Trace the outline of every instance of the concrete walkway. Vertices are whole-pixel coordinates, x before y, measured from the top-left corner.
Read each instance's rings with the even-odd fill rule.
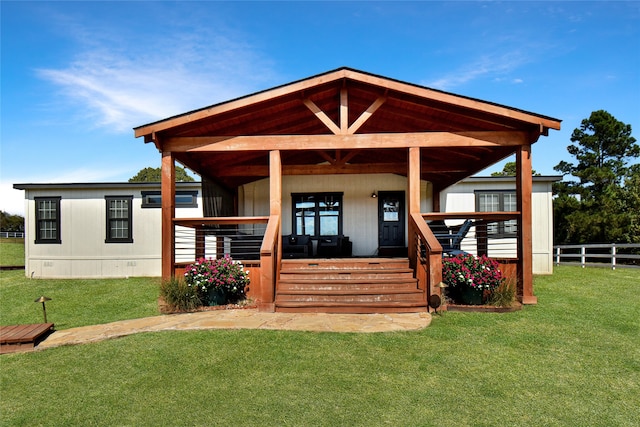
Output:
[[[87,326],[56,331],[37,346],[36,350],[105,340],[143,332],[151,332],[171,330],[236,329],[256,329],[331,332],[355,332],[364,333],[420,330],[431,324],[431,315],[427,313],[359,314],[291,313],[270,313],[260,312],[255,309],[241,309],[239,310],[222,310],[180,314],[164,315],[145,318],[119,321],[106,324]]]

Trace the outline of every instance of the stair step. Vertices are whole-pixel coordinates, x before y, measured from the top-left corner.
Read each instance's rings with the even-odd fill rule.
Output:
[[[331,292],[342,291],[354,293],[364,292],[369,293],[389,293],[409,291],[417,291],[417,284],[415,280],[403,282],[383,282],[373,283],[369,282],[355,283],[351,281],[336,282],[336,281],[317,281],[306,282],[280,282],[278,289],[278,293],[295,291],[298,292]]]
[[[426,304],[424,292],[418,289],[416,278],[407,258],[350,258],[348,259],[302,259],[282,260],[282,265],[275,302],[276,311],[303,312],[351,313],[414,312],[426,311]]]
[[[287,271],[299,269],[332,269],[336,270],[355,269],[374,269],[397,268],[409,268],[409,263],[407,258],[391,258],[387,259],[369,258],[347,258],[345,259],[304,259],[282,260],[282,271]]]
[[[278,296],[287,295],[382,295],[386,294],[390,295],[403,294],[409,294],[419,292],[415,287],[410,287],[386,289],[375,288],[357,287],[324,286],[310,288],[306,287],[298,288],[293,287],[280,290],[279,289]]]
[[[427,308],[426,304],[406,303],[392,303],[388,302],[376,303],[368,303],[364,305],[360,305],[354,304],[346,305],[338,303],[324,303],[311,305],[306,303],[297,303],[296,302],[279,304],[276,307],[276,311],[281,312],[320,313],[339,313],[358,314],[381,313],[405,313],[426,312]]]
[[[280,276],[282,280],[305,279],[336,279],[343,280],[366,279],[370,280],[379,279],[413,278],[413,270],[406,268],[394,268],[392,269],[340,269],[333,270],[329,269],[315,269],[311,270],[302,269],[281,271]]]

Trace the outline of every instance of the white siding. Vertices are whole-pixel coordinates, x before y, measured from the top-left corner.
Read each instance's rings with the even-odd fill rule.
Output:
[[[73,277],[78,278],[144,276],[159,276],[161,271],[161,210],[157,208],[142,208],[141,191],[151,190],[147,187],[109,188],[102,187],[96,188],[87,183],[87,188],[66,187],[27,190],[25,212],[26,233],[25,240],[25,274],[30,277],[49,278]],[[106,207],[105,196],[133,196],[132,209],[133,243],[105,243],[106,235]],[[60,244],[35,244],[35,197],[61,197],[60,206]],[[176,215],[180,217],[202,217],[199,183],[188,190],[198,190],[198,208],[176,208]]]

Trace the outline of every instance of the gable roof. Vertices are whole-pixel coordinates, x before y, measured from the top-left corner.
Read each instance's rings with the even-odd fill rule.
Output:
[[[406,146],[421,146],[424,159],[422,178],[438,183],[442,188],[479,171],[512,153],[515,145],[534,142],[551,129],[560,129],[560,120],[498,104],[458,95],[347,68],[340,68],[335,70],[134,128],[135,135],[155,144],[160,151],[172,151],[182,164],[229,187],[233,187],[268,175],[267,168],[268,150],[281,149],[284,173],[343,173],[386,172],[406,174]]]

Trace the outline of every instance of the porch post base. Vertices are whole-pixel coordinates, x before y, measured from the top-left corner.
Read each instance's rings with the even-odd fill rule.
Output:
[[[263,303],[259,302],[257,305],[258,311],[263,312],[271,312],[271,313],[275,312],[275,303]]]
[[[536,305],[538,301],[536,296],[530,295],[532,296],[523,296],[522,299],[522,304],[529,305]]]

